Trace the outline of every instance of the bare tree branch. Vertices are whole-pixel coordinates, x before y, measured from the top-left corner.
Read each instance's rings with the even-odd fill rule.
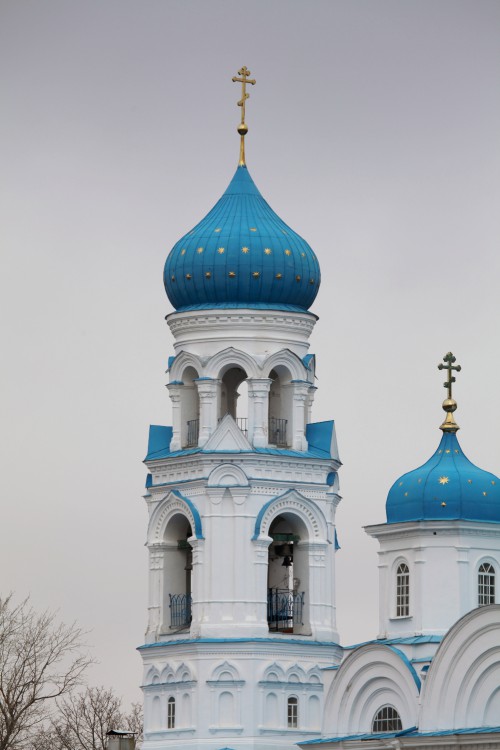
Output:
[[[26,746],[32,733],[38,730],[48,717],[55,698],[67,695],[82,682],[83,673],[92,660],[83,653],[83,632],[74,625],[57,624],[54,613],[47,612],[37,614],[26,600],[14,606],[11,596],[0,600],[0,750],[17,750]]]

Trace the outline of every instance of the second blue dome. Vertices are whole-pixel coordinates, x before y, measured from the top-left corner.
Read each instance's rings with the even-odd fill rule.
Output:
[[[304,312],[311,306],[317,294],[320,283],[320,268],[316,257],[309,244],[279,218],[260,194],[245,166],[239,166],[228,188],[214,207],[198,225],[175,244],[166,261],[164,273],[165,288],[170,301],[177,311],[221,307],[254,307]]]

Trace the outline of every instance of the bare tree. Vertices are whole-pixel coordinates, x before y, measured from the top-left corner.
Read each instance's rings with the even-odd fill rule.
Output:
[[[67,626],[56,622],[55,614],[48,612],[37,614],[26,600],[15,606],[11,596],[0,600],[0,750],[16,750],[29,744],[29,738],[39,729],[50,713],[50,708],[57,698],[67,695],[81,682],[84,671],[91,662],[90,658],[82,653],[83,643],[83,632],[74,625]]]
[[[142,737],[142,712],[139,704],[133,704],[129,714],[123,714],[121,701],[112,690],[101,687],[92,687],[58,702],[58,713],[52,718],[50,726],[39,733],[32,744],[33,750],[106,750],[106,733],[112,729],[134,732],[137,740]]]

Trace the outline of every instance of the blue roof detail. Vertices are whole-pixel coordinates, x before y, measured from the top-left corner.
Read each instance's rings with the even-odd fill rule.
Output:
[[[431,643],[440,644],[444,636],[438,635],[423,635],[421,636],[415,636],[386,639],[376,639],[344,647],[345,650],[353,650],[363,646],[372,644],[391,645],[415,645]]]
[[[338,538],[337,531],[335,528],[334,537],[334,543],[335,551],[337,551],[341,549],[341,547]]]
[[[408,658],[401,650],[391,645],[386,646],[397,655],[403,662],[410,672],[412,677],[419,692],[421,688],[421,682],[412,664]]]
[[[169,448],[173,432],[172,426],[150,425],[149,431],[148,448],[147,455],[145,461],[163,457],[169,454]]]
[[[423,520],[448,520],[459,519],[475,521],[500,522],[500,479],[495,475],[479,468],[470,462],[463,453],[455,433],[445,432],[436,451],[430,459],[419,468],[405,474],[398,479],[389,491],[386,504],[387,523],[394,523]]]
[[[148,473],[146,479],[145,488],[148,489],[152,487],[153,485],[153,478],[151,473]]]
[[[333,437],[334,424],[333,420],[319,422],[306,424],[306,438],[308,443],[309,449],[313,449],[324,452],[326,457],[331,457],[332,435]]]
[[[305,312],[311,306],[318,292],[320,281],[320,268],[316,257],[309,244],[279,218],[260,194],[245,166],[239,166],[226,191],[205,218],[175,244],[166,261],[164,273],[165,288],[170,301],[177,310],[207,309],[220,306],[260,307]]]
[[[302,359],[303,362],[307,369],[310,369],[310,363],[315,360],[315,355],[313,354],[306,354]]]
[[[306,637],[302,639],[296,638],[290,638],[285,635],[281,638],[267,638],[263,637],[247,638],[226,638],[206,637],[196,638],[174,639],[170,641],[164,641],[144,644],[138,647],[137,650],[143,650],[168,646],[175,647],[179,645],[194,644],[206,644],[225,643],[229,644],[246,643],[281,643],[297,645],[297,644],[306,645],[309,647],[333,648],[331,647],[339,648],[339,644],[332,641],[311,641]]]
[[[172,355],[168,357],[168,369],[170,369],[174,362],[176,358],[176,355]]]
[[[465,728],[437,731],[419,732],[416,726],[398,732],[386,733],[376,733],[354,734],[346,736],[317,739],[300,742],[300,746],[305,745],[316,745],[340,742],[351,740],[373,740],[379,744],[378,741],[382,739],[387,739],[405,736],[410,737],[431,737],[446,736],[500,733],[500,726],[492,727]]]

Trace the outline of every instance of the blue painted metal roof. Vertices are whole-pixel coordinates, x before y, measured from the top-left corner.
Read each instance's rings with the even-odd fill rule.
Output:
[[[387,523],[394,523],[421,520],[446,520],[461,519],[475,521],[500,522],[500,479],[495,475],[479,468],[470,462],[463,453],[455,433],[445,432],[437,449],[431,458],[419,468],[405,474],[398,479],[389,491],[386,504]]]
[[[174,639],[170,641],[164,641],[152,643],[148,643],[137,647],[137,650],[142,650],[168,646],[175,646],[187,644],[206,644],[225,643],[229,644],[238,643],[279,643],[307,645],[307,647],[316,647],[339,648],[339,644],[334,642],[318,641],[313,641],[306,639],[291,638],[285,635],[283,637],[267,638],[263,637],[247,638],[196,638]]]
[[[440,635],[423,635],[421,636],[416,636],[387,639],[376,639],[344,647],[345,650],[353,650],[363,646],[372,644],[389,645],[416,645],[430,643],[434,643],[439,644],[444,637]]]
[[[222,306],[258,307],[302,311],[306,311],[314,301],[320,285],[320,268],[316,257],[309,244],[279,218],[260,194],[245,166],[239,166],[225,193],[203,220],[175,244],[166,261],[164,273],[165,288],[170,301],[177,310],[204,309]]]
[[[145,461],[199,454],[209,455],[214,453],[229,454],[247,454],[251,453],[299,458],[331,459],[330,444],[333,427],[333,422],[317,423],[324,426],[317,433],[308,429],[315,428],[315,424],[307,425],[306,432],[308,439],[316,440],[317,445],[309,444],[309,449],[305,451],[275,448],[259,448],[255,447],[250,450],[236,450],[206,451],[201,448],[197,447],[170,452],[170,444],[172,436],[172,427],[168,426],[151,425],[149,433],[148,450]]]
[[[399,732],[385,733],[374,733],[354,734],[338,737],[324,738],[299,742],[300,746],[305,745],[317,745],[347,741],[352,740],[373,740],[375,741],[399,737],[431,737],[460,735],[489,734],[500,733],[500,726],[493,727],[463,728],[438,731],[419,732],[416,726]]]

